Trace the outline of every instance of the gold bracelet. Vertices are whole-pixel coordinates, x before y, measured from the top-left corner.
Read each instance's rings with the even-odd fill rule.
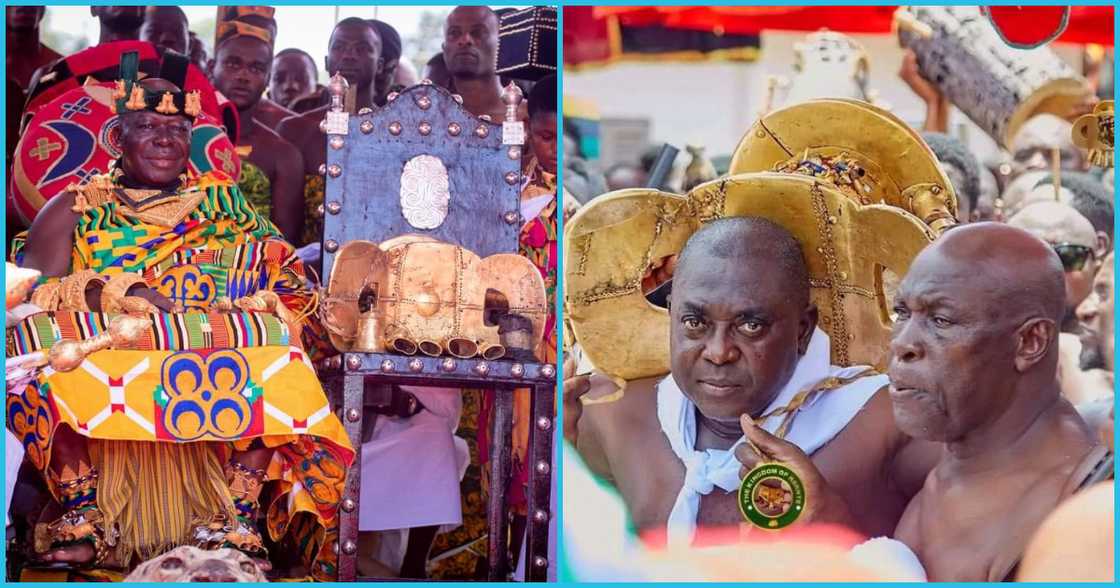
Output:
[[[60,291],[60,310],[87,312],[91,310],[87,305],[85,293],[90,282],[99,281],[104,285],[105,281],[95,270],[85,269],[70,275],[62,281]]]
[[[30,299],[30,303],[46,311],[54,311],[58,309],[60,298],[60,294],[61,282],[56,280],[37,286],[33,291]]]
[[[112,276],[102,290],[101,297],[101,308],[102,312],[115,314],[122,313],[122,301],[127,295],[128,290],[132,287],[139,284],[146,285],[146,282],[140,274],[136,273],[127,272]]]

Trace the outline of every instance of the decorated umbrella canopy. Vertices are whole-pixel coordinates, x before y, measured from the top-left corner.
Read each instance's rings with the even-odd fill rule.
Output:
[[[564,8],[565,64],[575,66],[608,63],[616,60],[677,57],[691,59],[715,57],[749,59],[757,53],[759,34],[764,30],[813,31],[823,28],[848,33],[892,34],[895,6],[807,6],[754,7],[734,6],[621,6],[599,7],[573,6]],[[1062,7],[1027,6],[1023,7],[1000,7],[992,12],[994,20],[1008,39],[1046,39],[1061,22]],[[1113,6],[1082,6],[1070,8],[1064,31],[1056,37],[1057,42],[1090,43],[1113,46]]]

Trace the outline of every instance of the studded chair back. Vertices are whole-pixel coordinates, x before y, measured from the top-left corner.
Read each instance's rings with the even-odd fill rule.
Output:
[[[323,128],[328,134],[324,239],[324,276],[329,276],[335,255],[341,245],[358,239],[380,243],[405,234],[417,234],[463,247],[483,257],[499,253],[516,253],[518,246],[520,187],[520,145],[503,146],[502,125],[477,118],[463,108],[458,97],[435,85],[421,83],[392,97],[384,108],[348,116],[341,112],[329,114]],[[331,115],[349,120],[331,129]]]

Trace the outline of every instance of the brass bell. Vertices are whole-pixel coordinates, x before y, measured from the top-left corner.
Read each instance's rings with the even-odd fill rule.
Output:
[[[381,318],[377,306],[377,293],[374,287],[366,286],[362,291],[359,297],[359,304],[360,316],[358,322],[357,336],[353,350],[370,353],[379,353],[385,351],[384,340],[381,336]]]

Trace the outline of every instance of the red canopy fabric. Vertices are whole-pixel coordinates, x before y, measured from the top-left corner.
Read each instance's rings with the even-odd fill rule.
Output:
[[[606,6],[600,7],[570,6],[564,8],[565,63],[573,65],[616,58],[617,47],[612,47],[612,26],[656,26],[713,32],[718,35],[729,34],[757,34],[765,30],[814,31],[822,28],[849,33],[891,34],[895,6],[854,6],[850,7],[818,6],[745,7],[741,6]],[[1056,42],[1091,43],[1109,46],[1114,45],[1113,6],[1078,6],[1072,8],[1067,29],[1057,38]],[[1037,7],[1022,7],[1026,12]]]

